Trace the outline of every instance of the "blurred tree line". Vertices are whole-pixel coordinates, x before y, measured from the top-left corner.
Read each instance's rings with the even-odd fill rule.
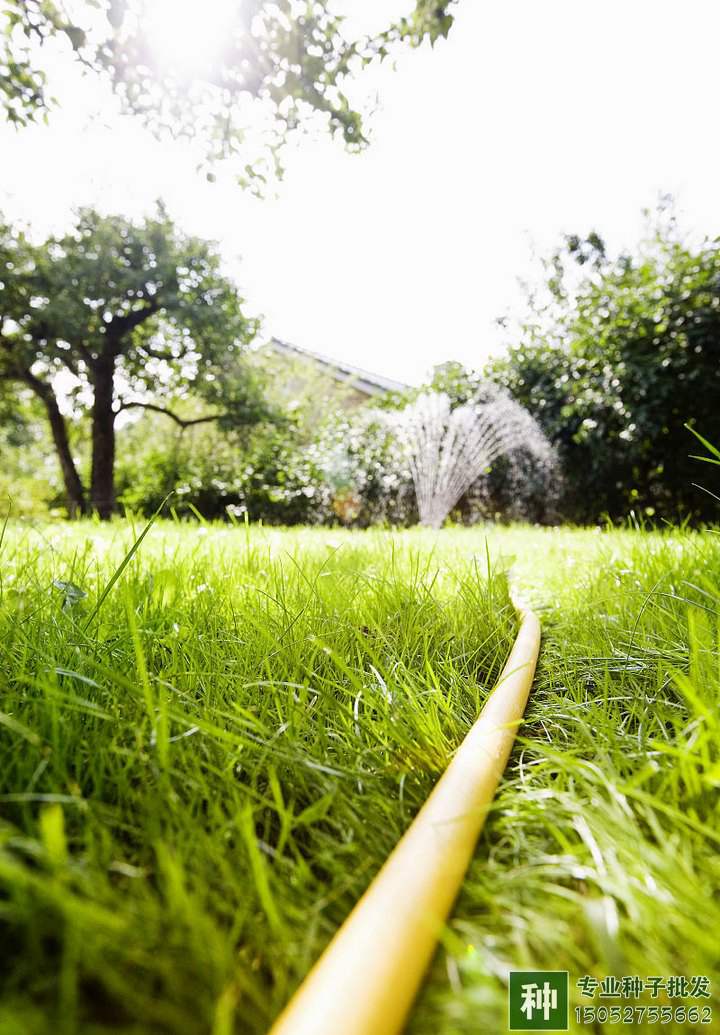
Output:
[[[620,521],[632,510],[638,517],[660,521],[717,519],[717,500],[694,484],[700,473],[690,459],[699,445],[684,425],[688,424],[712,442],[720,442],[720,240],[708,238],[693,245],[682,237],[669,201],[664,202],[649,225],[647,236],[635,253],[610,257],[598,233],[584,238],[569,236],[546,263],[545,291],[531,295],[528,316],[513,347],[487,367],[486,375],[500,382],[534,415],[559,452],[564,478],[562,513],[566,519],[586,524],[604,517]]]
[[[295,377],[287,359],[251,347],[258,331],[208,243],[181,236],[162,211],[141,225],[84,212],[72,233],[34,246],[15,228],[4,225],[0,241],[0,489],[23,512],[94,510],[106,517],[116,507],[151,513],[171,490],[175,512],[279,523],[409,523],[416,519],[413,489],[382,412],[404,406],[420,389],[353,410],[323,381]],[[527,463],[500,463],[466,495],[455,516],[464,521],[492,518],[587,523],[625,520],[632,511],[641,520],[704,521],[716,517],[716,499],[692,485],[700,478],[689,456],[698,451],[688,423],[711,441],[720,442],[720,242],[684,240],[671,213],[664,210],[636,252],[611,257],[599,235],[566,238],[544,264],[544,275],[527,297],[527,311],[506,352],[474,372],[452,362],[436,369],[431,385],[460,403],[481,395],[485,378],[501,384],[534,416],[558,452],[560,477],[552,486]],[[94,490],[98,466],[98,385],[103,386],[102,358],[108,348],[114,353],[110,396],[105,385],[100,418],[112,431],[112,467],[101,486],[112,493],[112,505]],[[69,459],[82,491],[79,503],[66,476]],[[56,440],[58,414],[64,430],[65,460]]]

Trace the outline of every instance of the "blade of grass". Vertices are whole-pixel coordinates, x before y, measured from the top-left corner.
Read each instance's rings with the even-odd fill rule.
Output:
[[[93,610],[83,626],[83,632],[87,630],[94,620],[112,589],[139,548],[143,540],[159,516],[167,501],[174,493],[169,493],[149,520],[111,577],[100,596]]]

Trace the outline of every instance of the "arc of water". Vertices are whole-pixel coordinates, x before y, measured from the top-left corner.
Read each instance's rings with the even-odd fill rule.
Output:
[[[495,386],[486,386],[485,393],[490,397],[484,402],[469,402],[453,409],[449,397],[442,393],[424,393],[400,414],[398,420],[399,435],[404,447],[415,487],[421,523],[438,528],[447,515],[476,480],[500,455],[508,453],[519,444],[527,445],[539,457],[550,452],[549,445],[532,417],[509,396]]]

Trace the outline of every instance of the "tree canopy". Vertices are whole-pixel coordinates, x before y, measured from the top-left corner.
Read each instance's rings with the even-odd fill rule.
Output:
[[[89,209],[81,212],[73,231],[37,246],[10,225],[0,225],[0,385],[5,385],[3,404],[8,410],[17,396],[6,388],[18,384],[34,393],[45,409],[60,463],[71,511],[85,512],[90,506],[104,518],[114,511],[115,420],[125,409],[146,408],[165,414],[179,426],[217,420],[232,426],[251,424],[266,414],[259,387],[239,358],[257,331],[256,321],[246,316],[236,288],[222,272],[219,255],[211,243],[179,233],[161,207],[156,216],[138,224],[120,217],[105,217]],[[67,413],[91,416],[92,440],[90,500],[71,451]]]
[[[0,97],[9,119],[21,126],[48,112],[52,105],[52,84],[45,57],[49,44],[60,42],[88,74],[106,78],[121,99],[126,110],[139,116],[156,134],[189,135],[201,138],[208,161],[240,155],[244,163],[243,179],[255,184],[277,166],[278,153],[288,134],[320,115],[333,134],[339,134],[351,148],[361,148],[366,142],[362,118],[347,96],[347,85],[369,63],[386,58],[401,41],[415,46],[427,38],[432,44],[451,30],[455,0],[414,0],[407,15],[372,37],[354,38],[329,0],[246,0],[242,3],[166,4],[161,8],[168,19],[187,18],[187,33],[200,39],[215,19],[214,45],[205,51],[199,46],[191,54],[154,50],[148,30],[157,14],[157,0],[79,0],[68,6],[56,0],[3,0],[4,26],[0,26]],[[263,123],[262,141],[256,138],[258,123]]]

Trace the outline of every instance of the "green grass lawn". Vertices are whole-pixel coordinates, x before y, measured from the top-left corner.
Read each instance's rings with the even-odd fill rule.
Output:
[[[9,526],[0,553],[0,1033],[263,1033],[405,829],[478,712],[506,657],[516,628],[505,572],[540,611],[546,636],[527,718],[430,977],[408,1027],[416,1035],[505,1031],[508,970],[570,970],[572,1006],[599,1004],[574,989],[579,976],[720,976],[720,805],[720,542],[714,534],[507,529],[388,532],[293,531],[156,524],[105,599],[102,593],[138,533],[129,524]],[[720,1031],[720,1005],[714,997],[715,1025],[667,1024],[657,1030]],[[610,1023],[581,1028],[571,1030],[628,1031]]]

